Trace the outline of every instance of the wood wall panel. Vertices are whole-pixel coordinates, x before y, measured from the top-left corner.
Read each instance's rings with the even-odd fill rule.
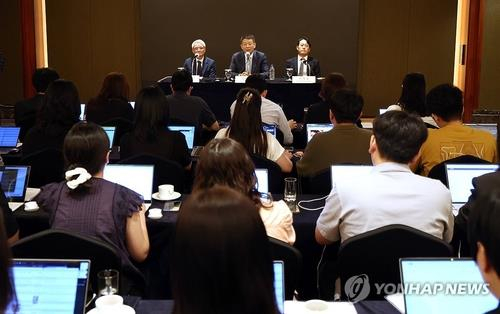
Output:
[[[499,44],[500,32],[500,1],[496,0],[485,0],[483,39],[483,50],[480,82],[479,107],[481,109],[493,109],[500,110],[500,48]]]

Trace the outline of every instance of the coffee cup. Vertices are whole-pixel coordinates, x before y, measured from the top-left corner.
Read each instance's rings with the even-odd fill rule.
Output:
[[[304,304],[304,308],[306,309],[307,313],[325,313],[328,311],[329,307],[328,303],[324,301],[315,299],[307,301]]]
[[[174,193],[174,186],[169,184],[163,184],[158,187],[158,196],[162,199],[167,199],[172,198],[172,197]]]
[[[95,305],[98,311],[98,313],[119,313],[115,310],[118,310],[123,304],[123,299],[121,296],[117,295],[107,295],[99,297],[95,302]]]
[[[162,209],[160,208],[150,208],[149,210],[149,214],[147,214],[151,217],[161,217],[162,215]]]

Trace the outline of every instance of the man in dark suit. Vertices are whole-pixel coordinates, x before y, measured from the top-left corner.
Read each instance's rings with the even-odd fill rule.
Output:
[[[299,56],[286,60],[286,68],[293,68],[293,76],[301,75],[316,76],[320,76],[320,68],[319,61],[309,56],[311,45],[309,39],[305,37],[302,37],[298,39],[296,48]]]
[[[260,75],[261,77],[266,78],[268,77],[269,65],[265,54],[256,50],[256,43],[255,36],[251,34],[241,36],[240,41],[240,46],[242,51],[234,53],[231,59],[230,68],[234,75],[244,75],[248,76],[254,74]]]
[[[184,62],[183,68],[193,75],[200,75],[198,76],[214,79],[216,78],[216,65],[214,60],[205,56],[206,50],[206,45],[204,41],[200,39],[198,39],[192,42],[192,50],[194,57],[187,58]]]
[[[33,97],[16,103],[14,110],[15,124],[21,128],[19,137],[22,142],[25,135],[30,128],[33,127],[36,121],[36,117],[38,110],[41,106],[43,101],[45,92],[50,84],[51,83],[59,78],[58,74],[55,70],[48,68],[40,68],[35,71],[32,78],[32,82],[37,94]]]

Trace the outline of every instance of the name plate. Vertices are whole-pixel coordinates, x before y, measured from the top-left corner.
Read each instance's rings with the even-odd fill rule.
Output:
[[[193,83],[199,83],[201,79],[201,76],[197,75],[192,75],[192,79]]]
[[[245,83],[245,82],[247,78],[247,76],[243,75],[239,75],[235,76],[235,83]]]
[[[314,76],[293,76],[292,79],[292,83],[297,84],[309,84],[316,83],[316,77]]]

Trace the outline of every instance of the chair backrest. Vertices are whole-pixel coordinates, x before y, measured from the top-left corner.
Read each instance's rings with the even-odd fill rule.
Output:
[[[149,154],[138,154],[125,159],[118,162],[121,164],[135,164],[154,165],[153,191],[157,191],[159,185],[164,184],[170,184],[174,185],[175,191],[183,193],[185,184],[185,177],[184,170],[181,165],[176,162],[162,158],[161,157]]]
[[[64,178],[64,160],[62,152],[59,150],[51,148],[47,148],[33,153],[23,157],[20,161],[20,164],[31,166],[30,178],[28,186],[38,188],[46,184],[54,182],[61,182]]]
[[[116,128],[115,134],[113,142],[117,145],[119,145],[121,140],[121,137],[125,134],[132,131],[133,127],[133,123],[130,121],[126,119],[122,118],[113,118],[102,123],[99,125],[106,126],[115,126]]]
[[[278,164],[264,157],[255,154],[251,154],[252,160],[256,168],[263,168],[268,170],[269,186],[269,192],[274,193],[284,193],[284,178],[281,169]]]
[[[330,168],[328,168],[311,177],[303,176],[300,177],[300,181],[302,193],[305,194],[326,195],[330,193],[332,185]]]
[[[491,164],[490,162],[482,159],[475,156],[469,155],[461,155],[463,156],[456,157],[442,162],[434,166],[430,171],[428,175],[429,178],[440,180],[446,187],[449,187],[446,174],[446,163],[455,164]]]
[[[345,287],[347,279],[364,274],[367,275],[370,285],[370,293],[367,299],[383,299],[384,294],[377,294],[377,290],[375,284],[387,283],[400,284],[399,259],[405,257],[451,257],[453,253],[453,249],[449,244],[442,240],[426,233],[408,226],[395,224],[382,227],[351,238],[342,243],[339,249],[338,256],[338,267],[341,281],[343,298],[346,298],[346,290],[351,287]]]
[[[289,244],[271,237],[269,237],[270,248],[271,256],[273,260],[280,260],[284,262],[285,288],[285,297],[288,301],[293,299],[294,292],[297,287],[299,277],[301,273],[302,263],[302,256],[299,250]]]
[[[16,258],[37,258],[60,259],[87,259],[91,260],[90,276],[90,283],[94,291],[97,291],[97,273],[102,270],[107,269],[115,269],[122,273],[122,266],[120,257],[115,248],[97,239],[78,235],[73,232],[59,230],[49,229],[24,238],[16,242],[11,248],[13,257]]]

